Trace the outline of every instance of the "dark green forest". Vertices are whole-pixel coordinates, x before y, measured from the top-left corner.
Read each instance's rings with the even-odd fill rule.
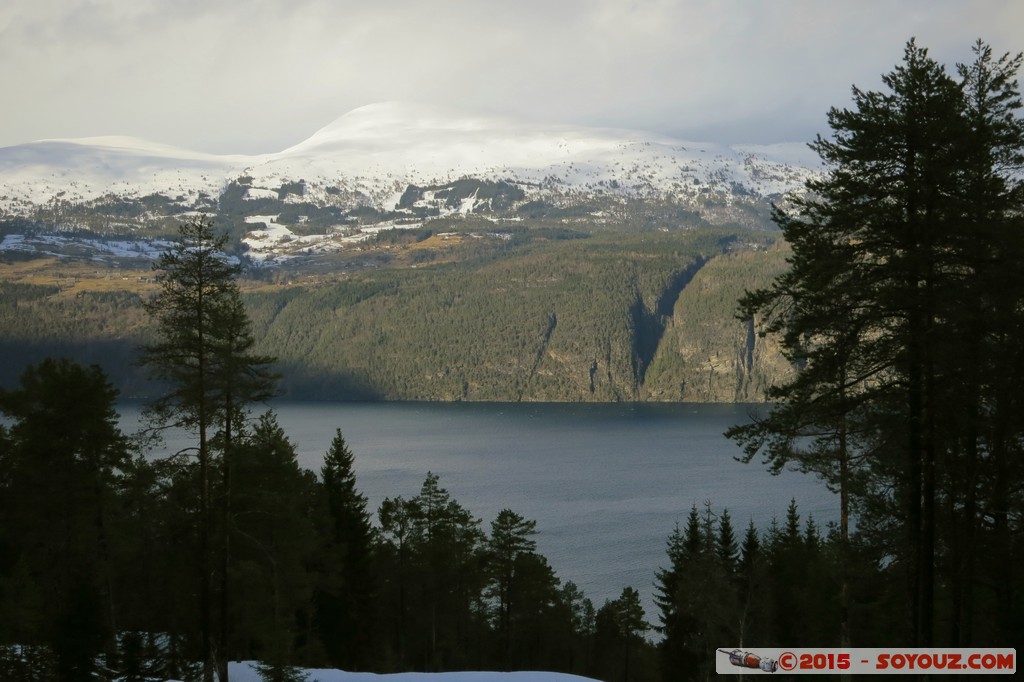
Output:
[[[514,240],[500,259],[488,247],[469,259],[432,258],[428,268],[366,270],[314,286],[246,290],[210,217],[186,219],[147,291],[63,297],[60,287],[5,283],[3,310],[8,358],[18,360],[18,375],[0,397],[0,676],[15,680],[226,680],[227,660],[257,659],[267,680],[301,680],[301,666],[374,671],[544,669],[612,681],[710,680],[717,647],[1015,647],[1024,636],[1024,280],[1024,126],[1017,74],[1024,56],[996,55],[979,40],[972,63],[946,69],[912,40],[880,92],[854,89],[852,106],[829,111],[831,134],[812,143],[828,170],[774,214],[785,244],[714,230]],[[298,468],[295,448],[270,412],[257,416],[259,403],[282,387],[381,398],[666,400],[765,392],[772,405],[760,415],[727,431],[752,465],[816,475],[839,495],[840,522],[822,529],[793,502],[780,518],[753,520],[740,535],[727,511],[708,502],[666,533],[666,560],[651,568],[658,613],[646,614],[632,585],[598,607],[536,552],[536,523],[507,508],[485,525],[428,471],[419,492],[394,495],[370,511],[353,472],[355,457],[339,429],[318,473]],[[118,384],[148,395],[151,433],[173,424],[194,433],[194,445],[163,459],[147,457],[147,443],[117,427],[118,389],[100,366],[53,358],[74,333],[92,339],[99,329],[110,345],[97,352],[136,356],[139,365],[117,364]]]
[[[733,319],[736,300],[745,289],[765,286],[782,267],[785,250],[769,233],[707,228],[666,232],[552,232],[537,228],[488,246],[470,237],[455,257],[451,247],[421,267],[391,267],[357,270],[339,278],[284,284],[263,283],[249,269],[241,287],[260,352],[277,357],[283,377],[279,392],[291,399],[546,401],[599,401],[682,400],[701,402],[761,401],[766,387],[791,371],[774,341],[750,336],[747,323]],[[19,368],[54,355],[102,365],[125,397],[143,398],[154,389],[132,360],[136,348],[151,333],[142,307],[146,291],[68,291],[55,284],[0,282],[0,345],[11,362],[1,369],[0,384],[12,385]],[[382,235],[381,240],[411,240],[411,254],[428,252],[415,241],[425,235]]]

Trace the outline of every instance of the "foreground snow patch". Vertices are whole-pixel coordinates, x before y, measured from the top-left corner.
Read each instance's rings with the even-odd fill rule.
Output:
[[[595,682],[591,679],[567,674],[543,672],[513,672],[509,673],[487,672],[412,673],[405,673],[382,675],[371,673],[353,673],[336,670],[303,670],[308,676],[308,682]],[[262,682],[253,662],[231,662],[229,670],[229,679],[233,682]]]

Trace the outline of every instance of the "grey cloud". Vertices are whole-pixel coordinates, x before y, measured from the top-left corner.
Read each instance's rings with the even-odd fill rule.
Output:
[[[968,59],[971,42],[982,36],[1001,52],[1024,49],[1018,26],[1024,25],[1024,2],[935,0],[822,2],[815,0],[543,0],[450,2],[446,1],[218,0],[9,0],[0,11],[0,88],[15,105],[5,111],[0,146],[46,137],[123,133],[210,151],[268,152],[295,143],[351,108],[386,99],[417,100],[573,123],[653,129],[685,136],[752,142],[810,138],[821,129],[828,106],[847,104],[852,83],[871,88],[901,58],[903,43],[914,34],[942,61]]]

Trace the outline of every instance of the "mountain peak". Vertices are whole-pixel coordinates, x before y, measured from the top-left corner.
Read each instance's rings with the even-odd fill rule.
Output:
[[[451,108],[406,101],[388,101],[361,106],[346,113],[325,126],[304,141],[284,151],[285,155],[327,145],[347,144],[377,141],[391,138],[400,141],[411,135],[418,137],[449,133],[465,133],[495,128],[508,123],[499,118],[468,114]]]
[[[337,121],[346,120],[352,121],[369,120],[402,121],[420,124],[433,125],[446,120],[458,119],[464,117],[465,113],[452,107],[448,107],[420,102],[403,100],[394,100],[367,104],[351,110],[340,117]]]

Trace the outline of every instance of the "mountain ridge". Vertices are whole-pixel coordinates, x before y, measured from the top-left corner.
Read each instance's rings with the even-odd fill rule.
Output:
[[[815,170],[810,154],[799,151],[800,144],[731,146],[682,140],[646,132],[545,123],[397,102],[383,102],[354,109],[317,130],[304,141],[276,153],[257,155],[220,155],[194,151],[137,138],[115,136],[44,140],[0,149],[0,210],[21,215],[58,197],[71,202],[88,202],[110,194],[137,197],[155,194],[194,204],[202,194],[218,196],[231,182],[247,176],[254,186],[274,189],[287,182],[304,181],[309,187],[338,188],[332,196],[386,210],[393,210],[397,193],[409,184],[427,185],[466,177],[519,182],[529,186],[546,185],[555,192],[610,192],[625,195],[692,196],[708,190],[728,193],[733,186],[764,199],[798,188]]]

